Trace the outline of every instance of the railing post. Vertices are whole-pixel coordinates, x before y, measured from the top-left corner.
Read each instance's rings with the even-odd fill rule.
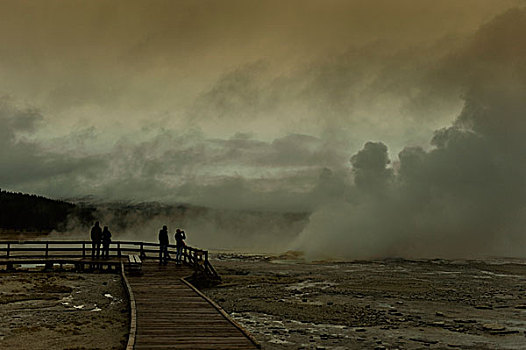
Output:
[[[206,275],[210,275],[209,269],[208,266],[209,262],[208,261],[208,251],[204,251],[204,259],[202,267],[203,267],[203,271],[204,271]]]
[[[144,246],[142,241],[140,244],[140,257],[143,258],[145,257]]]
[[[10,248],[11,244],[9,243],[7,243],[7,258],[11,257],[10,256]]]
[[[49,243],[46,243],[46,246],[45,257],[48,258],[49,252]]]
[[[120,259],[121,255],[121,246],[120,242],[117,243],[118,256]]]
[[[85,247],[85,243],[82,243],[82,256],[84,259],[86,254]]]

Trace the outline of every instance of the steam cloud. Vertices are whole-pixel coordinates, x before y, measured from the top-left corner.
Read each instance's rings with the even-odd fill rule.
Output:
[[[431,142],[433,148],[427,152],[419,147],[407,147],[400,152],[395,166],[390,169],[386,146],[380,142],[365,144],[364,148],[351,158],[355,184],[346,201],[332,203],[313,214],[309,225],[298,240],[297,245],[316,255],[336,254],[343,257],[398,256],[468,256],[476,254],[524,255],[524,230],[526,207],[526,98],[526,45],[517,34],[526,30],[526,11],[512,9],[481,28],[464,49],[449,56],[438,70],[453,76],[464,89],[464,108],[452,126],[436,131]]]

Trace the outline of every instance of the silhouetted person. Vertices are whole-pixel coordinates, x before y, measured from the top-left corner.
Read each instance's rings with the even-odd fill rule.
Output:
[[[102,236],[102,231],[99,225],[99,222],[97,221],[91,230],[92,250],[92,257],[93,259],[96,255],[97,259],[100,255],[100,248]]]
[[[186,245],[184,241],[186,238],[185,232],[183,230],[177,229],[175,234],[176,248],[177,252],[176,255],[176,263],[181,265],[182,261],[182,253],[183,249]]]
[[[108,226],[104,226],[104,228],[102,232],[102,247],[103,245],[102,256],[104,258],[109,258],[109,249],[112,235],[108,228]]]
[[[163,263],[166,265],[168,261],[169,256],[168,255],[168,248],[169,240],[167,226],[163,226],[163,227],[159,232],[159,242],[160,246],[159,257],[159,264]]]

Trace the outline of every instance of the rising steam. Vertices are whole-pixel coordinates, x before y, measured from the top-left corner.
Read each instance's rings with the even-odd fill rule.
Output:
[[[449,56],[439,70],[455,77],[464,89],[464,108],[452,126],[436,131],[431,141],[432,149],[427,152],[418,147],[407,147],[401,151],[393,167],[389,167],[387,148],[382,142],[368,142],[351,160],[354,184],[347,199],[327,205],[314,213],[308,226],[297,241],[297,246],[315,256],[336,254],[345,257],[396,256],[468,256],[479,254],[521,255],[525,254],[526,171],[526,45],[518,33],[526,31],[526,11],[512,10],[498,17],[480,29],[466,48]]]

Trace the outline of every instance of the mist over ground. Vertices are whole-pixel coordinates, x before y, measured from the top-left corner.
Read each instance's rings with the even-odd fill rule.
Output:
[[[84,15],[69,7],[49,17],[39,15],[39,5],[4,1],[2,15],[18,11],[35,22],[27,29],[15,21],[2,21],[1,42],[6,52],[0,60],[0,126],[0,186],[4,189],[29,192],[60,198],[92,196],[101,207],[101,221],[118,224],[112,210],[102,211],[110,202],[121,201],[133,204],[155,202],[174,208],[181,204],[193,209],[184,216],[176,209],[149,217],[128,215],[125,236],[155,233],[164,224],[187,229],[196,244],[206,248],[235,248],[267,251],[304,250],[311,259],[335,255],[346,259],[385,256],[436,256],[525,255],[525,180],[526,45],[521,35],[526,31],[526,14],[521,1],[397,2],[396,6],[380,1],[368,5],[335,1],[323,6],[314,2],[296,14],[296,7],[261,2],[258,14],[242,3],[227,1],[215,16],[211,7],[160,1],[150,8],[140,1],[128,5],[83,2]],[[150,16],[140,15],[147,6]]]
[[[187,237],[186,241],[189,246],[198,247],[221,251],[232,251],[249,253],[270,254],[281,252],[295,239],[307,224],[310,213],[301,213],[219,209],[215,208],[193,206],[186,204],[171,205],[152,202],[145,202],[137,204],[122,202],[96,203],[85,199],[77,203],[80,208],[88,208],[89,213],[104,226],[108,226],[111,232],[113,240],[129,240],[134,241],[157,242],[159,231],[164,224],[168,227],[170,244],[175,244],[174,235],[177,228],[184,229]],[[51,232],[50,238],[64,239],[66,237],[71,239],[84,240],[88,239],[92,223],[88,224],[76,215],[70,215],[66,229]]]

